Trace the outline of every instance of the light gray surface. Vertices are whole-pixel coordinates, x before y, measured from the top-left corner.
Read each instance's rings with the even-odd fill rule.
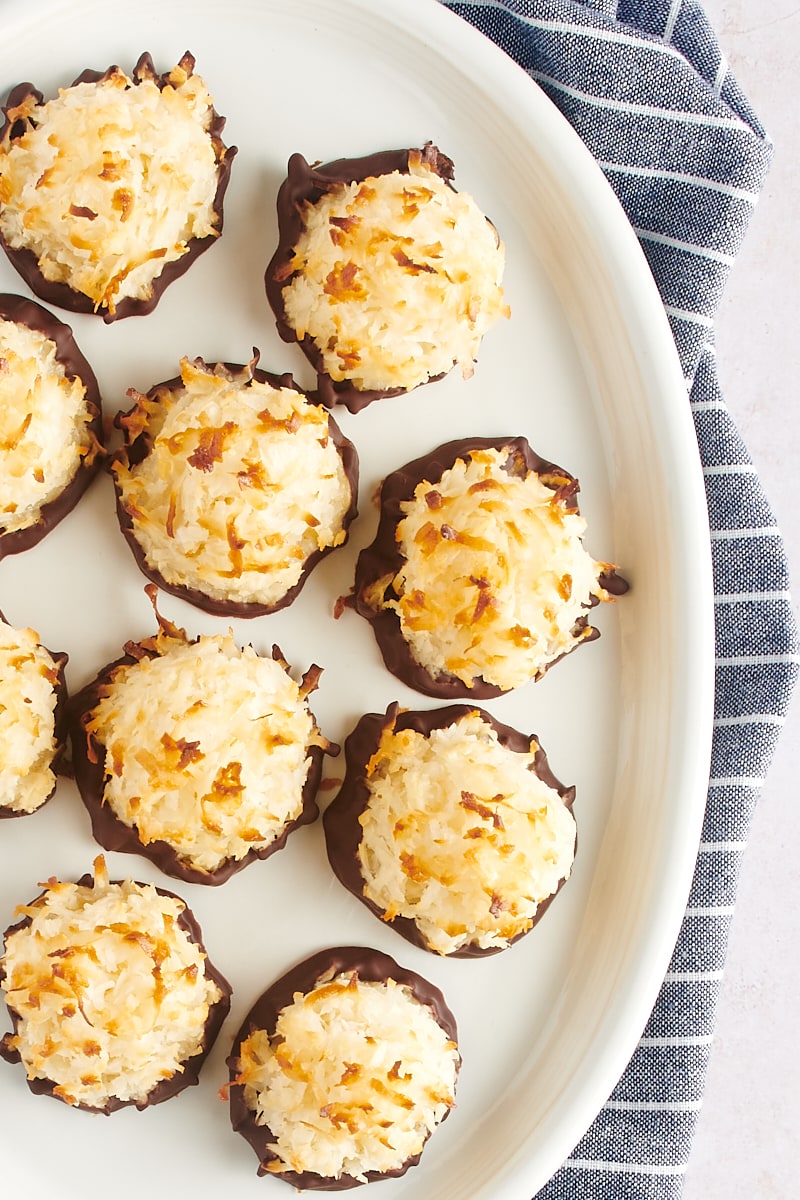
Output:
[[[684,1200],[782,1200],[799,1194],[796,1113],[800,1052],[797,1029],[800,1012],[800,939],[798,928],[800,813],[797,797],[800,768],[800,702],[796,696],[760,800],[744,861],[706,1093],[685,1188]],[[800,50],[800,8],[794,0],[705,0],[705,6],[733,71],[775,143],[775,160],[721,308],[718,330],[718,366],[726,400],[753,457],[787,544],[797,607],[800,564],[800,422],[797,411],[800,370],[800,249],[795,216],[800,184],[800,140],[795,100],[797,55]]]

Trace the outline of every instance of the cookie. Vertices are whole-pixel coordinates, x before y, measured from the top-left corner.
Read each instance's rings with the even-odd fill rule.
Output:
[[[368,948],[347,946],[318,952],[275,982],[254,1005],[237,1034],[230,1059],[230,1108],[233,1127],[251,1144],[259,1159],[258,1174],[279,1178],[302,1190],[343,1190],[375,1180],[401,1175],[418,1162],[427,1140],[453,1107],[460,1061],[456,1023],[439,989],[415,973],[401,968],[391,957]]]
[[[218,115],[204,80],[195,71],[195,60],[188,51],[168,73],[157,74],[150,54],[142,54],[130,77],[116,64],[103,73],[87,70],[49,101],[30,83],[20,83],[11,92],[4,107],[5,120],[0,131],[0,242],[13,265],[39,298],[72,311],[99,314],[107,322],[152,311],[166,287],[222,234],[223,200],[236,150],[220,140],[225,120]]]
[[[278,198],[279,245],[266,271],[266,290],[283,340],[297,342],[317,371],[320,398],[327,404],[341,403],[355,413],[375,399],[403,393],[459,368],[465,376],[471,376],[484,333],[510,311],[503,297],[504,248],[498,233],[470,195],[453,189],[454,163],[429,142],[420,149],[390,151],[311,167],[301,154],[292,155]]]
[[[388,670],[417,691],[442,699],[482,699],[495,697],[537,679],[574,648],[600,635],[588,622],[589,609],[628,590],[612,565],[596,561],[582,545],[587,523],[577,508],[578,481],[569,473],[538,456],[523,437],[499,439],[471,438],[450,442],[390,474],[381,486],[379,527],[373,543],[359,554],[352,605],[370,622]]]

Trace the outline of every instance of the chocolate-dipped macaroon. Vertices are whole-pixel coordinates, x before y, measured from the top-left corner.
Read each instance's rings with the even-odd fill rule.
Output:
[[[439,954],[463,958],[498,953],[527,933],[541,917],[571,872],[576,846],[576,826],[572,812],[575,790],[558,782],[537,739],[503,724],[482,709],[461,704],[430,711],[401,711],[395,703],[385,713],[364,715],[346,741],[346,775],[341,789],[323,817],[329,860],[340,881],[375,914],[413,944]]]
[[[40,897],[16,910],[24,919],[5,931],[5,950],[0,961],[0,980],[14,1028],[0,1040],[0,1056],[24,1067],[31,1092],[52,1096],[76,1108],[107,1114],[134,1104],[140,1110],[163,1101],[198,1082],[198,1074],[229,1009],[230,986],[209,961],[198,926],[184,901],[170,892],[132,880],[110,881],[101,855],[94,862],[94,878],[87,874],[75,883],[50,879]]]
[[[501,287],[505,252],[496,230],[470,195],[453,189],[454,163],[429,142],[420,149],[390,151],[313,166],[300,154],[292,155],[278,198],[279,244],[265,274],[267,295],[284,341],[297,341],[318,373],[320,396],[325,404],[341,403],[354,413],[375,399],[402,393],[446,374],[456,365],[470,376],[484,333],[509,311]]]
[[[71,328],[35,302],[16,295],[0,293],[0,557],[28,549],[39,542],[74,507],[96,473],[103,457],[101,399],[95,374],[75,342]]]
[[[220,138],[225,121],[216,111],[204,80],[196,74],[194,57],[187,51],[171,71],[159,75],[148,52],[141,56],[130,77],[115,64],[102,73],[88,69],[50,101],[28,81],[13,88],[4,106],[5,120],[0,131],[0,242],[16,270],[41,299],[72,311],[100,314],[106,322],[151,312],[166,287],[222,234],[223,200],[236,148],[225,146]]]
[[[322,672],[314,665],[297,684],[276,646],[270,658],[261,656],[250,646],[238,648],[231,633],[192,639],[157,613],[159,628],[155,637],[126,644],[124,656],[104,668],[69,704],[68,721],[75,778],[92,822],[94,837],[106,849],[143,854],[170,875],[188,882],[217,885],[256,859],[266,858],[284,846],[291,831],[317,817],[316,797],[325,753],[338,754],[338,748],[321,735],[307,701]]]
[[[206,364],[202,359],[182,360],[180,377],[155,386],[146,395],[131,388],[132,410],[116,418],[126,442],[111,460],[120,525],[143,573],[159,586],[211,613],[248,618],[273,612],[293,602],[318,560],[347,540],[348,529],[357,512],[358,461],[356,451],[324,407],[309,400],[288,375],[277,376],[257,368],[258,353],[248,365]]]
[[[401,1175],[418,1162],[428,1138],[453,1107],[459,1063],[456,1022],[439,989],[414,972],[401,968],[391,957],[369,948],[346,946],[318,952],[276,981],[255,1003],[234,1040],[230,1069],[230,1109],[233,1128],[249,1142],[259,1158],[258,1174],[275,1176],[302,1190],[344,1190],[368,1182]]]
[[[523,437],[494,439],[470,438],[450,442],[390,474],[381,486],[379,527],[374,542],[359,554],[352,604],[370,622],[388,669],[412,688],[440,699],[480,699],[494,697],[541,677],[548,668],[581,643],[600,636],[588,623],[588,609],[628,590],[611,565],[593,560],[581,543],[587,524],[577,508],[578,481],[569,473],[538,456]]]
[[[58,767],[65,748],[65,720],[67,697],[65,669],[69,657],[64,653],[54,653],[41,644],[38,633],[29,628],[14,628],[0,612],[0,819],[27,815],[39,810],[51,797],[55,789]]]

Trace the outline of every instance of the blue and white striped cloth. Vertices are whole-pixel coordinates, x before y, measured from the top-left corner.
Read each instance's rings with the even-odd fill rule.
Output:
[[[782,542],[757,475],[718,389],[714,347],[714,316],[770,162],[771,146],[757,118],[732,77],[700,4],[689,0],[441,0],[496,42],[531,75],[577,130],[605,172],[638,235],[661,294],[683,365],[706,480],[714,574],[716,626],[716,693],[713,755],[704,828],[689,904],[667,977],[637,1050],[611,1098],[565,1164],[539,1194],[536,1200],[674,1200],[680,1195],[705,1076],[741,858],[758,793],[772,755],[800,661]]]

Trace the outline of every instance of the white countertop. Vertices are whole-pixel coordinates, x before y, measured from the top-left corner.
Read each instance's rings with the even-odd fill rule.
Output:
[[[800,766],[800,698],[796,695],[755,815],[743,866],[705,1096],[682,1200],[782,1200],[800,1193],[797,1177],[797,1081],[800,1076],[800,1041],[796,1035],[800,1006],[800,934],[796,912],[800,891],[800,806],[797,801]],[[800,425],[797,392],[800,375],[800,249],[795,214],[800,187],[800,137],[795,100],[797,59],[800,52],[800,6],[793,0],[703,0],[733,72],[776,146],[773,166],[722,304],[717,329],[718,366],[725,399],[753,458],[787,545],[797,612],[800,595]]]

